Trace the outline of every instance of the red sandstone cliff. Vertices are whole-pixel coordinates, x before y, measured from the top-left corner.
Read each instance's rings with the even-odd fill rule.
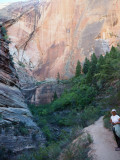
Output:
[[[46,78],[55,77],[59,71],[62,78],[67,78],[73,76],[75,69],[76,63],[78,59],[83,63],[86,56],[89,58],[94,51],[97,55],[101,54],[105,54],[105,52],[109,50],[112,45],[116,45],[120,40],[120,0],[102,0],[98,1],[90,0],[46,0],[41,2],[37,1],[31,1],[22,3],[18,3],[12,4],[4,9],[0,10],[2,22],[8,20],[6,24],[8,31],[10,37],[12,42],[10,48],[12,55],[13,53],[16,61],[19,59],[28,65],[33,69],[33,74],[38,80],[42,80]]]

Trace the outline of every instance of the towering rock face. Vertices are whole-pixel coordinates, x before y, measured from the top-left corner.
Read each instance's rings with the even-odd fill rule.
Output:
[[[36,136],[36,140],[38,140],[40,144],[44,140],[41,133],[36,125],[33,121],[32,115],[28,109],[26,104],[24,103],[24,99],[19,88],[19,83],[15,68],[12,61],[12,57],[10,56],[7,42],[3,39],[3,35],[1,33],[1,26],[0,29],[0,148],[1,150],[1,146],[7,148],[5,149],[10,149],[15,152],[23,150],[29,148],[34,148],[37,144],[35,140],[33,140],[32,135]]]
[[[38,80],[42,80],[46,78],[54,77],[54,79],[59,71],[61,78],[68,78],[74,75],[75,68],[78,58],[83,64],[85,57],[90,58],[91,54],[94,52],[98,55],[103,54],[110,50],[111,45],[116,45],[120,40],[120,0],[102,0],[98,1],[92,0],[45,0],[43,1],[31,1],[22,3],[18,3],[12,4],[4,9],[0,10],[1,16],[1,20],[4,21],[9,20],[4,24],[7,26],[9,35],[13,43],[10,46],[11,53],[14,54],[15,61],[19,60],[33,69],[33,74]]]
[[[56,81],[54,82],[44,82],[40,84],[33,87],[31,87],[23,88],[22,91],[27,103],[30,104],[40,105],[44,104],[48,104],[52,102],[54,99],[55,101],[55,93],[57,98],[58,97],[59,98],[65,90],[66,90],[70,88],[70,85],[65,84],[61,83],[59,85]]]

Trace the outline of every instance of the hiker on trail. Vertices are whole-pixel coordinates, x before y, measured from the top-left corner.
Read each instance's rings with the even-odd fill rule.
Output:
[[[110,121],[113,127],[113,131],[115,138],[115,139],[117,143],[118,147],[115,148],[115,151],[120,151],[120,118],[117,114],[116,109],[112,109],[111,113],[112,115]]]

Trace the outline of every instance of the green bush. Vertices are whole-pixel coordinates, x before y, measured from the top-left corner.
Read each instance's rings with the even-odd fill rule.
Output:
[[[6,28],[2,26],[1,28],[1,32],[3,35],[7,35],[7,33]]]
[[[18,62],[19,66],[20,66],[24,68],[25,68],[25,64],[23,62],[19,61]]]
[[[7,32],[6,28],[2,26],[1,28],[1,32],[3,36],[2,38],[8,43],[10,43],[9,39],[8,41],[9,38],[7,34]]]
[[[78,145],[76,148],[77,148],[74,153],[70,151],[72,150],[70,149],[69,147],[65,153],[65,155],[63,159],[64,160],[88,160],[92,159],[88,157],[89,148],[88,150],[88,148],[84,148]]]
[[[47,141],[49,141],[53,139],[54,139],[54,135],[52,135],[52,133],[49,128],[49,126],[44,126],[42,130],[44,132],[42,133],[46,133],[45,134]]]
[[[90,160],[93,158],[90,156],[88,156],[89,148],[90,150],[89,146],[92,142],[92,139],[90,135],[87,135],[87,136],[83,138],[79,138],[77,141],[78,141],[78,144],[72,144],[68,146],[66,150],[65,150],[63,154],[63,158],[61,159],[66,160]]]
[[[87,106],[81,114],[80,117],[81,121],[81,125],[84,127],[85,127],[93,123],[102,115],[101,110],[102,109],[98,106],[99,107],[89,106],[88,108]]]
[[[112,127],[110,121],[111,113],[110,112],[106,112],[106,114],[105,114],[103,119],[104,123],[104,127],[110,130],[112,129]]]
[[[15,136],[22,135],[23,136],[27,136],[29,133],[29,131],[25,124],[23,122],[19,122],[19,124],[14,125],[14,132]]]
[[[6,160],[10,159],[12,155],[12,151],[10,149],[6,149],[6,148],[0,146],[0,160]]]
[[[96,94],[96,90],[92,87],[88,86],[84,84],[82,85],[73,87],[70,91],[71,92],[65,93],[64,93],[60,98],[53,102],[53,105],[52,103],[51,108],[53,111],[62,110],[66,108],[70,109],[70,108],[74,109],[75,108],[82,109],[86,106],[90,104],[93,100]]]
[[[27,153],[19,157],[18,160],[54,160],[52,159],[57,160],[57,158],[61,151],[61,149],[57,143],[56,144],[52,144],[47,147],[40,147],[37,151],[32,153],[33,154],[27,154]]]

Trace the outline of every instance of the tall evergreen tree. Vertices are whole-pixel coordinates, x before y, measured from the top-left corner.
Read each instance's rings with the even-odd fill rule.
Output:
[[[92,74],[95,74],[97,66],[97,58],[94,52],[93,55],[91,57],[91,70]]]
[[[87,74],[90,66],[90,62],[86,57],[85,60],[83,67],[83,73],[86,74]]]
[[[91,65],[88,71],[86,81],[87,79],[87,83],[91,83],[93,78],[92,69]]]
[[[57,82],[59,85],[60,79],[60,73],[58,71],[57,76]]]
[[[91,60],[88,72],[87,77],[87,81],[88,83],[92,83],[93,82],[94,74],[96,73],[97,69],[97,58],[94,52],[91,57]],[[95,79],[94,80],[95,82]]]
[[[81,64],[79,60],[78,60],[76,68],[75,77],[77,77],[81,75]]]
[[[96,66],[97,62],[97,58],[94,52],[91,57],[91,63],[95,64]]]
[[[101,65],[105,64],[104,63],[104,59],[103,55],[100,55],[99,60],[98,58],[98,63]]]
[[[104,59],[103,55],[100,55],[100,56],[97,63],[97,73],[101,70],[102,66],[103,64],[104,66],[105,61],[105,57]]]
[[[110,53],[110,57],[114,59],[118,58],[117,57],[117,48],[116,48],[112,46]]]
[[[56,92],[55,90],[53,97],[53,101],[55,101],[58,97]]]

